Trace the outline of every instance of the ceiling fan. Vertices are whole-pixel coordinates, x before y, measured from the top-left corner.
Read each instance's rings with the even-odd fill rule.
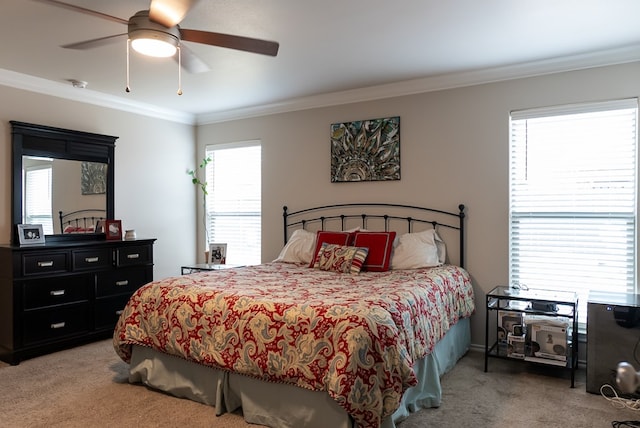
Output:
[[[204,44],[271,56],[276,56],[279,48],[277,42],[219,33],[180,28],[179,24],[198,0],[151,0],[149,10],[139,11],[127,20],[82,7],[56,0],[35,0],[44,3],[66,8],[82,13],[114,21],[128,26],[128,32],[84,41],[61,46],[70,49],[89,49],[118,41],[126,36],[131,43],[131,47],[144,55],[166,57],[174,56],[187,71],[194,73],[208,71],[209,67],[181,42],[185,41]]]

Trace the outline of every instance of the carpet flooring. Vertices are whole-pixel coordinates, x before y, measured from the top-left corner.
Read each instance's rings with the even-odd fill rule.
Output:
[[[208,406],[173,397],[139,385],[132,385],[127,382],[127,365],[116,356],[109,339],[24,361],[16,367],[0,363],[0,427],[20,428],[25,427],[197,427],[231,428],[259,427],[245,423],[240,414],[225,414],[216,418],[214,409]],[[443,380],[443,400],[441,408],[420,410],[399,424],[398,428],[439,427],[492,427],[496,428],[529,427],[611,427],[613,421],[640,420],[639,412],[626,408],[617,408],[605,398],[585,392],[584,367],[579,369],[575,388],[571,388],[567,375],[561,372],[549,373],[530,365],[504,360],[490,359],[488,373],[483,372],[483,354],[471,350]]]

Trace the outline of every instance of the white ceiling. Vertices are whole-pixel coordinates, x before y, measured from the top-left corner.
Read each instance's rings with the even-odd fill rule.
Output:
[[[640,0],[314,0],[200,0],[180,24],[182,28],[220,32],[280,42],[277,58],[186,42],[189,48],[208,64],[212,70],[198,74],[182,73],[183,95],[178,96],[178,65],[171,59],[150,59],[131,54],[131,93],[126,93],[126,42],[85,50],[62,49],[60,45],[126,32],[125,25],[33,0],[2,0],[0,15],[0,84],[172,117],[176,120],[197,123],[271,111],[358,100],[563,70],[640,60]],[[125,19],[149,6],[149,0],[64,0],[69,3]],[[67,79],[88,81],[87,89],[72,88]]]

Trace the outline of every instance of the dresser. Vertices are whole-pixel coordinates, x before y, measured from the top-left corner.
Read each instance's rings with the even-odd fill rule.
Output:
[[[104,240],[53,242],[38,246],[21,246],[10,245],[0,246],[0,360],[14,365],[25,359],[111,336],[119,316],[127,301],[136,289],[153,280],[153,245],[156,239],[142,239],[130,241],[110,241]]]

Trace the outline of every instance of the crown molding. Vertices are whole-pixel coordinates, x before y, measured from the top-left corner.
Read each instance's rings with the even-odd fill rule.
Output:
[[[149,104],[132,101],[122,97],[114,96],[84,88],[76,88],[70,85],[12,71],[0,68],[0,85],[24,90],[99,106],[134,113],[165,120],[193,125],[196,121],[195,115],[175,110],[165,109]]]
[[[489,83],[606,66],[640,61],[640,43],[620,48],[511,65],[471,71],[445,74],[375,86],[299,98],[271,104],[221,112],[214,112],[197,115],[196,124],[200,125],[315,108],[369,101],[388,98]]]
[[[133,113],[170,121],[194,125],[201,125],[295,111],[383,99],[482,84],[599,67],[640,61],[640,43],[619,48],[492,68],[462,72],[444,74],[368,87],[298,98],[280,102],[226,111],[205,113],[197,115],[176,110],[164,109],[150,104],[135,102],[122,97],[118,97],[87,89],[78,89],[69,85],[7,70],[0,68],[0,85]]]

